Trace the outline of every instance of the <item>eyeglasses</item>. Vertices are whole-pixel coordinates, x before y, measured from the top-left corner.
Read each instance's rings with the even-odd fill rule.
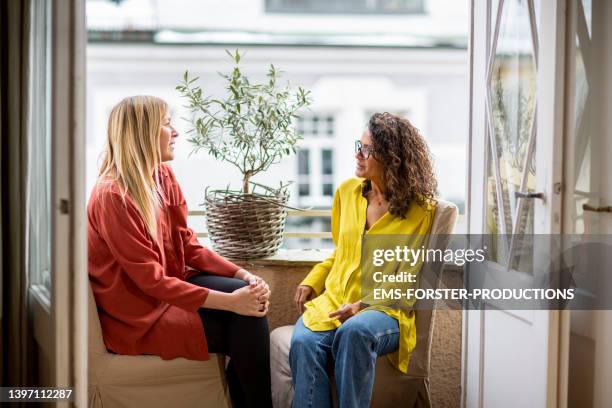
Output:
[[[355,153],[358,154],[365,160],[369,159],[370,155],[375,152],[375,150],[372,146],[368,145],[362,145],[361,141],[356,139],[355,144]]]

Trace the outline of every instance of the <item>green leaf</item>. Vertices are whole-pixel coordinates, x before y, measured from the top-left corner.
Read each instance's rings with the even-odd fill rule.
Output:
[[[187,107],[193,116],[189,120],[192,128],[187,131],[193,136],[188,141],[194,146],[192,154],[203,148],[211,156],[218,160],[226,161],[239,169],[242,174],[252,176],[268,169],[271,165],[279,162],[282,157],[296,152],[295,144],[302,138],[295,131],[293,121],[297,116],[296,111],[312,102],[307,98],[309,92],[300,87],[294,92],[288,84],[282,87],[277,85],[276,79],[281,72],[271,63],[266,83],[251,83],[247,76],[242,73],[237,65],[242,58],[240,51],[231,52],[224,50],[237,64],[230,69],[229,74],[218,72],[226,84],[225,88],[227,92],[223,97],[211,98],[195,83],[198,78],[190,78],[187,70],[183,76],[183,81],[176,86],[176,90],[187,100]]]

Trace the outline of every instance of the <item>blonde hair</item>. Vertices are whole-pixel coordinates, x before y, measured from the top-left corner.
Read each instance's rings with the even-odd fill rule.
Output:
[[[103,159],[97,183],[117,182],[122,189],[123,199],[129,193],[141,215],[151,237],[156,241],[157,227],[156,213],[161,203],[160,198],[163,194],[159,187],[159,166],[161,162],[160,141],[160,134],[163,118],[169,106],[162,99],[151,96],[132,96],[122,100],[111,111],[108,122],[107,139],[107,146]]]

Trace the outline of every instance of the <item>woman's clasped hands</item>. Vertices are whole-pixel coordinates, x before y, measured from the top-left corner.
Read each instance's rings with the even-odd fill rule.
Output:
[[[269,299],[271,292],[268,284],[262,278],[243,269],[241,269],[236,273],[235,277],[248,283],[248,285],[234,291],[232,295],[234,298],[234,312],[243,315],[261,317],[267,314],[270,304]]]

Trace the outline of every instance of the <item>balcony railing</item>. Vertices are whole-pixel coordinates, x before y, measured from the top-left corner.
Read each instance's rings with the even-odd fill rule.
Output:
[[[309,231],[284,231],[284,238],[314,238],[331,239],[331,231],[319,231],[315,232]],[[331,218],[331,209],[325,209],[321,210],[306,210],[302,211],[294,210],[288,210],[288,218],[294,217],[317,218]],[[203,217],[207,213],[204,211],[189,211],[188,215],[191,217]],[[198,238],[208,238],[208,233],[197,229],[195,229]],[[204,225],[202,222],[200,225]]]
[[[331,209],[324,209],[322,210],[306,210],[302,211],[294,210],[288,210],[288,218],[298,218],[302,217],[307,218],[320,218],[327,219],[331,218]],[[331,231],[284,231],[284,238],[308,238],[331,239]],[[459,214],[455,228],[454,233],[465,233],[467,228],[465,214]],[[195,229],[198,238],[208,238],[208,233],[204,231],[200,231],[199,228],[205,224],[202,222]],[[206,212],[204,211],[189,211],[189,217],[204,217]]]

